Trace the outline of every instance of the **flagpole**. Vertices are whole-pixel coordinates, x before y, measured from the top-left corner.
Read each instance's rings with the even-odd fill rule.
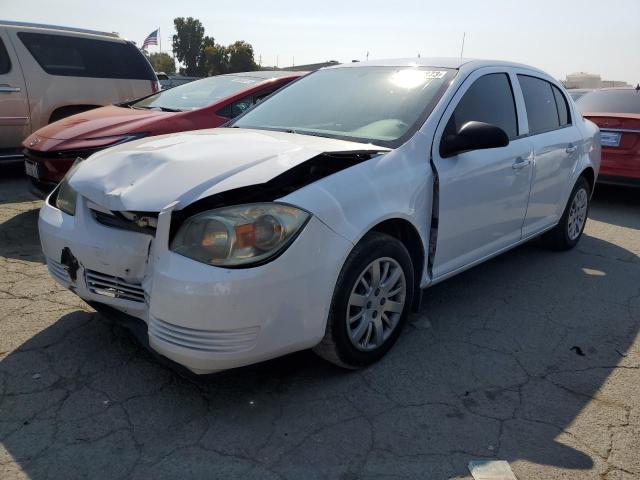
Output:
[[[162,53],[161,38],[160,26],[158,29],[158,35],[159,47],[160,53]]]

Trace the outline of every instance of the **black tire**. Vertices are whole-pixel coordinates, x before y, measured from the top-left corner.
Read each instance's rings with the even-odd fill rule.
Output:
[[[572,191],[562,216],[558,224],[551,230],[544,234],[542,238],[549,247],[556,250],[568,250],[574,248],[580,240],[586,224],[589,211],[591,194],[591,188],[589,182],[581,175],[578,179]],[[584,222],[581,227],[578,235],[572,238],[569,233],[569,223],[571,208],[574,200],[582,189],[586,194],[587,208]]]
[[[354,248],[346,260],[336,283],[324,338],[314,349],[315,353],[330,362],[344,368],[355,369],[369,365],[377,361],[387,353],[397,340],[409,314],[413,300],[415,285],[413,264],[409,253],[404,245],[397,239],[389,235],[377,232],[369,232]],[[347,326],[347,320],[350,296],[361,275],[372,262],[389,257],[398,264],[404,274],[404,284],[405,288],[404,305],[395,326],[391,328],[386,339],[373,350],[363,351],[355,347],[350,338]]]

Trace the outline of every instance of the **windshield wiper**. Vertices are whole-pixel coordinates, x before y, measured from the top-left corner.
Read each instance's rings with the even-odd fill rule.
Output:
[[[156,110],[154,109],[160,110],[166,112],[182,112],[183,110],[171,108],[170,107],[158,106],[135,106],[131,105],[130,108],[138,109],[151,110]]]
[[[160,106],[154,106],[149,108],[154,109],[158,109],[165,112],[182,112],[182,110],[168,107]]]

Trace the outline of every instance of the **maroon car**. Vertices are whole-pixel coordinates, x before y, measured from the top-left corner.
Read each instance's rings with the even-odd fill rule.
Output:
[[[206,78],[159,92],[135,101],[98,108],[68,117],[41,128],[24,141],[25,169],[32,182],[34,194],[44,197],[60,181],[77,158],[84,158],[102,149],[138,138],[175,132],[218,127],[247,110],[256,103],[288,83],[302,76],[307,72],[270,71],[259,71],[224,75]]]

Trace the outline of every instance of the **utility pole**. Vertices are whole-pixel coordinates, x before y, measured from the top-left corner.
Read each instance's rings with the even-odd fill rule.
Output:
[[[463,56],[465,42],[466,32],[463,32],[462,43],[462,45],[460,55],[461,59]]]

